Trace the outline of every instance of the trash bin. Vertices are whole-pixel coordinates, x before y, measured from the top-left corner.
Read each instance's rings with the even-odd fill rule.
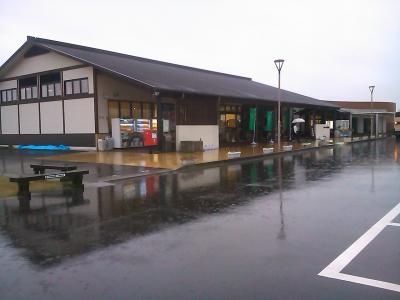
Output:
[[[98,151],[105,151],[106,149],[106,141],[102,139],[98,139],[98,144],[97,142],[98,146]]]
[[[173,151],[172,146],[172,135],[169,133],[165,133],[163,136],[163,146],[162,151],[165,152],[169,152]]]
[[[114,149],[114,142],[112,137],[106,137],[105,140],[105,145],[106,143],[105,149],[109,151]]]

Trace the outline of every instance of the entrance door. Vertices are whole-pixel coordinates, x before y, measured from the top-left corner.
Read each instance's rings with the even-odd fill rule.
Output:
[[[162,111],[163,133],[163,142],[162,144],[163,148],[162,150],[166,152],[173,151],[174,151],[175,147],[176,139],[176,115],[175,104],[169,103],[164,103],[161,105]]]

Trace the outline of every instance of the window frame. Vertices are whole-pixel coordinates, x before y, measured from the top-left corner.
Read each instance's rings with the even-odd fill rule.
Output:
[[[62,96],[61,83],[60,81],[56,81],[52,82],[49,82],[41,84],[41,98],[44,99],[59,97],[61,97]],[[57,92],[56,85],[59,84],[60,86],[59,94],[57,94]],[[53,90],[53,94],[51,96],[49,92],[51,90],[50,87],[53,87],[52,92]],[[45,88],[46,94],[47,95],[43,95],[43,88]]]
[[[17,88],[14,88],[10,89],[0,90],[0,103],[6,103],[16,101],[18,101],[18,97]]]
[[[20,87],[20,98],[19,100],[23,101],[34,100],[39,98],[38,95],[37,91],[36,93],[36,97],[34,97],[33,89],[36,88],[36,92],[37,90],[37,85],[32,85],[28,86]],[[30,89],[30,98],[27,97],[27,89]],[[21,96],[24,95],[24,98]]]
[[[89,82],[88,77],[83,77],[85,78],[78,78],[64,81],[64,92],[65,96],[88,95],[86,94],[89,94]],[[83,81],[86,80],[87,82],[87,92],[82,92],[82,81]],[[70,83],[71,83],[71,93],[67,93],[67,84]],[[75,86],[76,82],[79,86],[79,92],[75,92]]]

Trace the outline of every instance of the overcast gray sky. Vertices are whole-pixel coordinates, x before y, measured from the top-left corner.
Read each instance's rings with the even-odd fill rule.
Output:
[[[277,85],[277,72],[273,63],[276,58],[285,58],[282,74],[282,88],[321,99],[340,100],[369,100],[368,85],[376,85],[375,100],[397,101],[400,109],[400,0],[340,0],[328,1],[320,0],[240,1],[204,0],[194,1],[188,0],[94,1],[56,0],[40,1],[0,0],[0,64],[4,63],[25,40],[27,35],[74,43],[180,64],[251,77],[255,80],[271,85]]]

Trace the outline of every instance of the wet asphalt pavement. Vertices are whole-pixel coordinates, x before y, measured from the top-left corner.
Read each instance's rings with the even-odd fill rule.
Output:
[[[400,299],[399,292],[318,276],[320,272],[386,214],[400,202],[400,172],[399,143],[392,139],[373,142],[364,142],[313,151],[269,157],[263,160],[226,164],[219,167],[198,168],[170,174],[109,182],[105,180],[111,176],[141,171],[137,168],[103,165],[79,165],[90,169],[91,175],[87,178],[83,198],[76,199],[69,193],[59,189],[32,194],[31,210],[23,214],[19,210],[16,196],[0,200],[0,299],[267,299]],[[385,229],[344,269],[345,273],[400,285],[400,227],[393,226]],[[29,164],[44,153],[10,151],[3,148],[0,152],[0,173],[30,173]],[[400,215],[393,222],[400,221]]]

